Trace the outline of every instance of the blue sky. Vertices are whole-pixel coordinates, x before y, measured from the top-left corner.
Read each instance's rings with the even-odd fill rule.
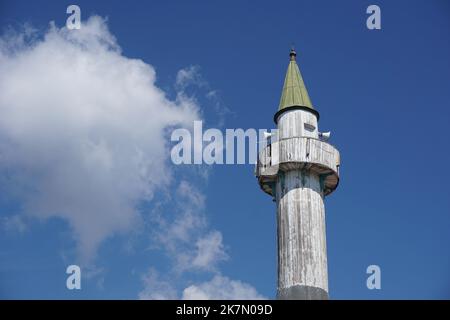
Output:
[[[446,1],[257,1],[198,1],[106,2],[78,1],[84,22],[93,14],[108,18],[106,24],[122,50],[118,56],[140,60],[153,67],[156,74],[155,87],[164,92],[166,99],[190,110],[189,101],[179,101],[180,93],[191,97],[207,128],[224,122],[222,128],[272,128],[287,65],[290,46],[294,43],[298,54],[297,58],[312,101],[321,115],[319,126],[322,131],[332,131],[332,142],[342,153],[340,188],[325,200],[330,297],[334,299],[411,299],[450,298],[450,199],[448,189],[450,153],[448,147],[450,112],[450,4]],[[209,168],[192,166],[173,167],[165,161],[165,169],[160,172],[172,177],[169,182],[157,175],[151,197],[131,198],[139,204],[139,221],[125,231],[118,227],[101,239],[89,264],[91,275],[82,279],[82,290],[68,291],[65,286],[67,264],[81,264],[79,239],[63,213],[47,218],[44,204],[37,210],[24,190],[13,184],[21,178],[36,179],[32,186],[49,193],[40,198],[59,196],[42,187],[38,168],[29,175],[22,167],[0,166],[0,213],[2,224],[0,236],[0,298],[102,298],[134,299],[147,290],[176,292],[178,298],[184,288],[207,282],[217,276],[252,287],[262,296],[272,298],[276,292],[276,233],[275,204],[258,187],[251,165],[217,165]],[[4,38],[8,28],[21,29],[24,24],[30,24],[42,38],[52,20],[59,28],[65,25],[67,2],[37,1],[1,1],[0,22]],[[204,238],[216,234],[222,241],[212,265],[192,270],[177,270],[179,252],[194,250],[189,242],[198,240],[197,234]],[[160,215],[168,225],[183,217],[183,211],[192,210],[202,222],[188,241],[168,249],[161,240]],[[382,290],[368,290],[366,286],[366,267],[372,264],[380,265],[382,274]],[[371,31],[366,28],[366,9],[372,3],[381,7],[382,29]],[[23,153],[31,161],[39,161],[47,150],[36,148]],[[188,70],[192,76],[188,87],[176,82],[180,70]],[[96,201],[77,199],[81,210]],[[179,191],[188,203],[177,204]],[[64,157],[57,164],[64,168]],[[183,187],[194,190],[183,194]],[[160,112],[154,108],[150,118]],[[188,118],[188,112],[178,115]]]

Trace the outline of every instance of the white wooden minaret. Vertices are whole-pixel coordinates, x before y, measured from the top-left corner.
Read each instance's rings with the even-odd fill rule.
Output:
[[[318,132],[319,113],[313,108],[296,61],[296,52],[291,50],[289,63],[279,107],[274,117],[278,130],[278,136],[273,138],[267,147],[260,151],[256,168],[256,173],[260,187],[275,199],[277,208],[278,252],[278,278],[277,299],[328,299],[328,279],[324,198],[336,189],[339,181],[339,170],[340,158],[338,150],[326,141],[330,135]]]

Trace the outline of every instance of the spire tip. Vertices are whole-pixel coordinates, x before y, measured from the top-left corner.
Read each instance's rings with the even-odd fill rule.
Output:
[[[290,52],[290,60],[292,61],[296,60],[296,55],[297,55],[295,50],[293,46],[292,45]]]

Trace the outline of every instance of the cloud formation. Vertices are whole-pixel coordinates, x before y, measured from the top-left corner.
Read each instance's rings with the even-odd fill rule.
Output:
[[[115,38],[109,31],[105,20],[94,15],[83,24],[80,30],[69,30],[52,25],[42,38],[32,28],[25,28],[23,32],[6,34],[0,38],[0,187],[0,191],[21,205],[20,213],[15,212],[0,218],[3,230],[27,231],[26,223],[36,218],[41,219],[58,218],[68,222],[76,241],[81,263],[90,264],[103,241],[114,234],[127,232],[141,225],[154,234],[153,243],[170,258],[171,266],[161,274],[152,266],[142,278],[144,289],[138,294],[141,299],[209,298],[256,299],[261,296],[249,285],[220,275],[218,264],[228,258],[221,232],[209,227],[205,212],[205,196],[190,182],[174,178],[174,169],[169,162],[168,129],[175,126],[191,127],[194,120],[201,118],[198,102],[185,92],[194,86],[208,90],[206,97],[215,110],[226,110],[200,74],[198,67],[189,67],[178,72],[175,86],[178,91],[176,99],[172,101],[156,84],[155,68],[143,61],[124,57]],[[169,199],[175,214],[153,215],[150,229],[139,207],[142,202],[150,203],[156,192],[162,190]],[[190,272],[212,274],[212,280],[185,288]],[[88,278],[97,276],[103,269],[94,267],[86,274]],[[196,172],[206,177],[209,169]],[[218,112],[219,118],[223,119],[224,113]]]
[[[142,218],[137,208],[140,201],[152,199],[155,191],[169,185],[171,181],[171,170],[167,163],[169,153],[164,131],[171,126],[191,126],[192,121],[199,118],[198,107],[195,102],[180,96],[173,102],[155,85],[156,77],[154,68],[140,60],[127,58],[122,54],[115,38],[108,30],[105,20],[95,16],[85,22],[80,30],[69,30],[52,25],[43,38],[33,37],[33,32],[28,30],[22,33],[5,35],[0,41],[0,173],[3,184],[10,186],[7,191],[19,201],[25,214],[44,219],[58,216],[69,223],[78,244],[79,252],[84,261],[91,259],[104,239],[118,232],[127,232]]]
[[[172,220],[165,216],[158,216],[154,242],[171,258],[172,269],[164,274],[159,273],[152,267],[143,277],[143,288],[139,295],[139,299],[261,299],[265,299],[251,285],[237,280],[233,280],[221,275],[219,264],[229,258],[224,245],[221,232],[210,228],[205,213],[205,197],[195,186],[182,179],[174,195],[176,212]],[[212,275],[214,277],[209,281],[199,283],[185,287],[190,273]]]
[[[226,260],[228,256],[224,248],[222,234],[218,231],[215,230],[201,238],[196,241],[196,247],[197,249],[196,254],[192,261],[192,264],[194,267],[201,268],[208,270],[214,269],[218,262],[222,260]]]
[[[185,180],[181,180],[174,194],[174,198],[170,200],[175,203],[174,209],[175,213],[173,216],[165,215],[158,216],[155,222],[154,235],[154,241],[171,259],[174,271],[179,274],[188,271],[213,271],[217,270],[218,263],[227,259],[228,257],[223,244],[222,234],[218,231],[209,228],[205,211],[205,197],[195,186]]]
[[[160,275],[154,268],[150,268],[147,273],[142,278],[144,285],[144,289],[140,292],[138,296],[140,300],[165,300],[172,299],[170,300],[178,299],[177,289],[169,282],[161,279]]]
[[[183,290],[182,300],[256,300],[267,299],[261,295],[250,285],[237,280],[232,280],[226,277],[219,275],[215,275],[212,280],[202,283],[196,285],[192,285]]]

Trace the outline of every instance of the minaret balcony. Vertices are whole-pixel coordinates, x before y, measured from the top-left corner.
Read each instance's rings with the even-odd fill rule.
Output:
[[[338,150],[332,145],[319,139],[310,137],[288,137],[272,143],[259,152],[255,173],[258,179],[261,189],[270,195],[275,196],[274,192],[276,180],[280,172],[284,172],[292,170],[309,171],[310,173],[317,174],[321,182],[324,195],[330,194],[337,188],[339,181],[339,175],[340,155]]]

